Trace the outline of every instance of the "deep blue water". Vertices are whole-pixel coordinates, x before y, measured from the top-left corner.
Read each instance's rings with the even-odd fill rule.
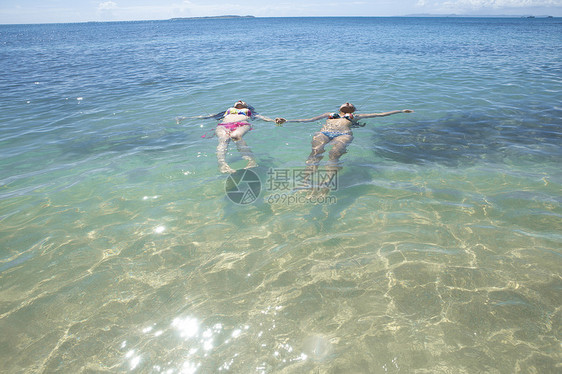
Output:
[[[561,19],[473,18],[258,18],[237,19],[38,25],[0,25],[0,323],[0,368],[7,372],[212,372],[255,373],[490,372],[556,372],[560,356],[561,222],[562,31]],[[245,139],[258,159],[262,194],[250,204],[234,204],[225,188],[228,176],[217,172],[216,138],[201,138],[212,131],[217,121],[198,119],[176,123],[175,117],[213,114],[221,111],[243,98],[264,115],[303,118],[334,111],[348,100],[364,113],[410,108],[416,112],[366,120],[366,127],[354,129],[355,139],[338,174],[338,184],[324,201],[292,200],[290,191],[272,188],[271,178],[301,170],[310,151],[310,136],[321,127],[321,122],[275,125],[257,120]],[[233,144],[227,158],[236,169],[245,166]]]

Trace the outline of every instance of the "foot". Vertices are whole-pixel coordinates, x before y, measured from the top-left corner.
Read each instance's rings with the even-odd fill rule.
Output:
[[[236,172],[236,170],[231,168],[231,167],[227,165],[223,165],[218,169],[223,173],[229,173],[231,174]]]
[[[330,189],[327,187],[316,187],[309,190],[309,191],[306,197],[309,199],[322,199],[324,198],[330,193]]]
[[[257,162],[254,160],[250,160],[244,169],[248,169],[253,168],[258,166]]]

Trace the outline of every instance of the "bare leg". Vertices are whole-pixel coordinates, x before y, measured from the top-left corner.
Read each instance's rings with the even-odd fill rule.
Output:
[[[347,153],[347,147],[353,140],[353,135],[341,135],[337,137],[332,141],[332,147],[329,153],[329,161],[327,167],[328,170],[336,171],[341,169],[340,157]]]
[[[241,154],[243,159],[247,160],[249,162],[245,168],[251,168],[257,166],[254,156],[250,148],[245,141],[243,137],[247,132],[251,130],[251,125],[239,127],[230,134],[231,139],[235,141],[238,150]]]
[[[230,131],[221,126],[217,126],[216,132],[218,139],[217,154],[217,158],[219,166],[219,170],[223,173],[233,173],[236,171],[230,167],[226,162],[226,153],[230,139]]]
[[[326,144],[330,143],[330,138],[321,132],[316,132],[313,137],[311,144],[312,149],[310,154],[306,162],[306,167],[304,173],[303,184],[309,185],[312,181],[313,174],[317,171],[318,165],[322,159]]]
[[[323,157],[324,149],[326,144],[330,143],[330,138],[321,132],[317,132],[313,137],[311,144],[312,150],[306,162],[307,166],[313,167],[317,168],[319,163]]]
[[[333,179],[337,178],[337,172],[342,168],[341,164],[340,159],[347,151],[347,147],[353,140],[353,135],[341,135],[333,139],[331,143],[332,147],[329,152],[329,161],[326,168],[327,172],[322,181],[319,181],[321,185],[323,194],[327,194],[336,181]]]
[[[250,168],[258,166],[253,154],[250,148],[243,139],[238,140],[240,141],[236,141],[237,148],[238,150],[241,154],[243,159],[247,160],[248,162],[247,166],[244,168]]]

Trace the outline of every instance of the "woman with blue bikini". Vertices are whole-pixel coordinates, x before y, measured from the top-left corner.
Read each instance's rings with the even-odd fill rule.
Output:
[[[341,105],[338,113],[326,113],[312,118],[304,119],[286,120],[286,122],[313,122],[321,119],[326,118],[326,122],[320,131],[314,134],[312,141],[312,151],[306,162],[307,168],[307,173],[311,173],[317,170],[319,163],[323,156],[325,146],[330,143],[333,145],[329,153],[329,160],[327,170],[335,173],[339,168],[339,160],[342,155],[346,153],[347,146],[352,142],[353,138],[352,127],[365,126],[359,124],[358,120],[367,118],[382,117],[400,113],[412,113],[412,110],[398,110],[382,113],[354,114],[356,107],[347,101],[345,104]]]

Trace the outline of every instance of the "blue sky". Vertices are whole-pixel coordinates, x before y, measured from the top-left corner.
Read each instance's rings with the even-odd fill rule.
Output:
[[[549,15],[562,17],[562,0],[369,0],[359,1],[349,0],[243,0],[239,1],[227,0],[0,0],[0,24],[105,21],[170,19],[176,17],[191,17],[225,15],[231,14],[240,15],[252,15],[260,17],[336,16],[398,16],[425,13],[436,14],[481,15]]]

